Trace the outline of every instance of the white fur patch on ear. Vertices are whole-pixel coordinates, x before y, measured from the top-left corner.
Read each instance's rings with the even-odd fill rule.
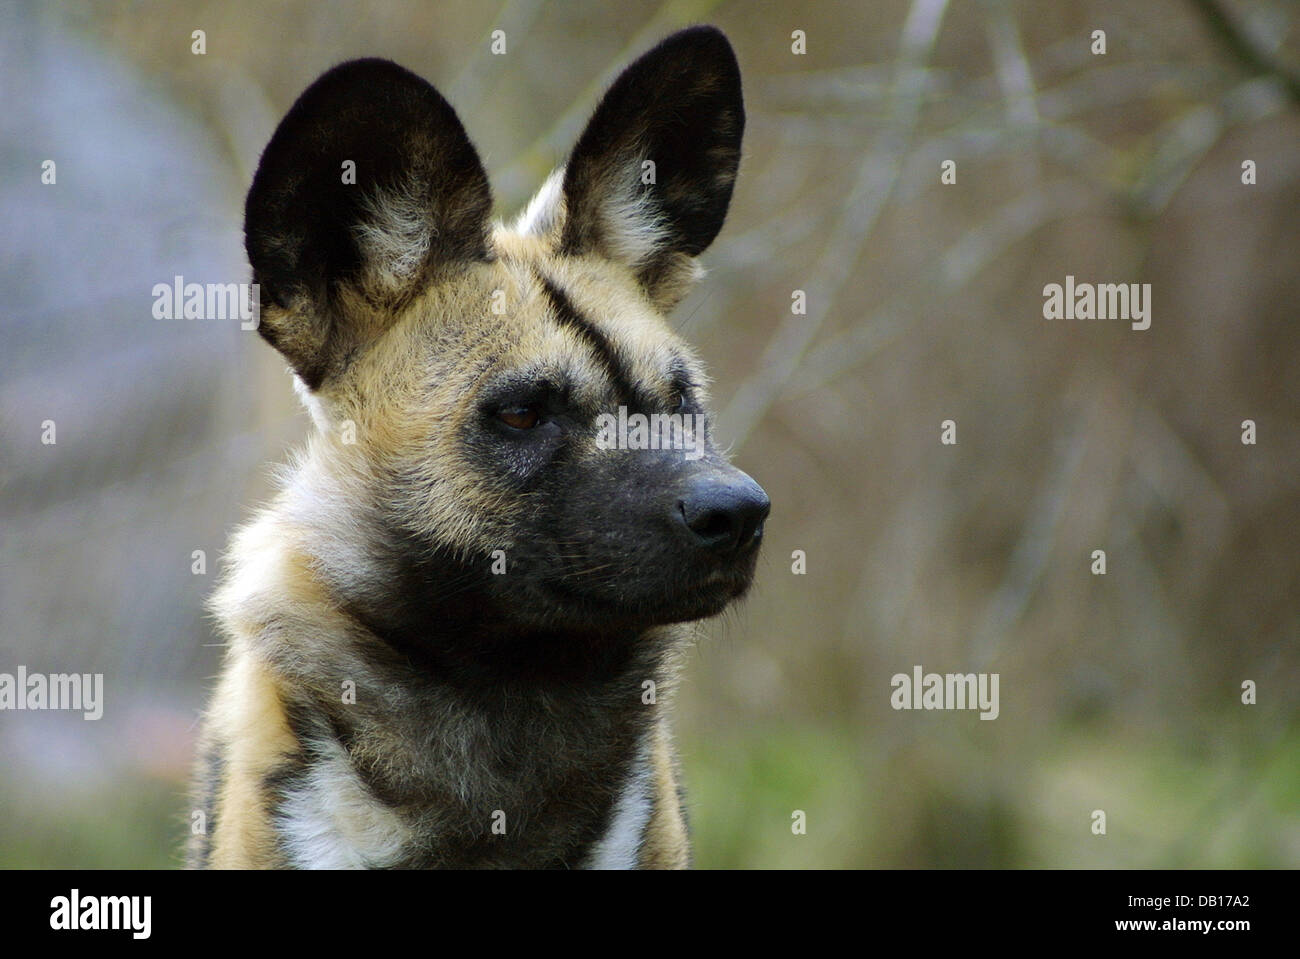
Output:
[[[619,166],[618,172],[625,175],[623,183],[611,184],[603,191],[596,216],[604,255],[633,268],[641,265],[663,249],[671,239],[670,231],[659,210],[651,191],[640,191],[636,187],[640,167],[638,160],[636,165]],[[514,224],[514,231],[526,235],[558,238],[566,212],[564,189],[565,168],[561,167],[552,172]]]
[[[413,183],[399,191],[384,190],[367,197],[363,206],[365,215],[354,229],[365,269],[364,282],[388,293],[400,293],[416,278],[429,256],[435,230],[433,211],[427,208],[427,200],[420,199],[428,193]]]
[[[636,173],[631,171],[622,184],[617,184],[604,191],[598,215],[602,240],[607,255],[634,268],[640,266],[667,246],[671,238],[671,233],[661,214],[651,191],[636,190]]]
[[[563,184],[565,168],[562,166],[553,171],[516,221],[513,230],[521,234],[536,236],[546,236],[556,231],[563,213]]]

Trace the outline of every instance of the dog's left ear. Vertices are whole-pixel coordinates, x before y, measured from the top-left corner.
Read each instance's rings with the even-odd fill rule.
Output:
[[[246,248],[261,295],[260,333],[285,356],[306,385],[314,391],[345,367],[351,354],[386,329],[403,304],[441,278],[461,273],[468,264],[487,260],[491,191],[479,157],[451,106],[428,82],[392,62],[373,58],[346,62],[326,72],[301,95],[277,128],[262,156],[245,205]]]
[[[675,305],[700,273],[693,259],[711,244],[725,220],[739,164],[744,115],[739,66],[730,44],[721,31],[708,25],[676,32],[629,66],[606,92],[564,166],[531,205],[521,225],[528,231],[550,236],[562,253],[600,255],[632,267],[652,300],[663,310]]]

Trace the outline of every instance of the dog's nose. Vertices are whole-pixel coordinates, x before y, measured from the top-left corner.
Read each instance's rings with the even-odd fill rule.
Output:
[[[678,519],[687,539],[697,546],[724,555],[740,552],[754,545],[761,539],[764,522],[770,511],[770,500],[764,490],[746,474],[741,473],[739,479],[711,477],[695,481],[677,502]]]

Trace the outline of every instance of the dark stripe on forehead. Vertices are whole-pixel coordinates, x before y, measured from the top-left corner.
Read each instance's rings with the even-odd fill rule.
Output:
[[[549,277],[539,273],[538,277],[558,322],[576,332],[592,349],[606,368],[621,401],[630,407],[638,404],[640,394],[621,362],[613,345],[601,330],[582,316],[564,291],[559,288]]]

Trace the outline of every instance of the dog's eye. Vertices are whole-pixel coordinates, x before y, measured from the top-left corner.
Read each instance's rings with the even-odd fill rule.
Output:
[[[537,426],[540,420],[540,412],[537,406],[509,407],[498,411],[497,418],[508,426],[521,430],[529,430]]]
[[[670,399],[670,408],[672,412],[681,412],[685,411],[688,405],[688,398],[685,389],[678,388],[673,393]]]

